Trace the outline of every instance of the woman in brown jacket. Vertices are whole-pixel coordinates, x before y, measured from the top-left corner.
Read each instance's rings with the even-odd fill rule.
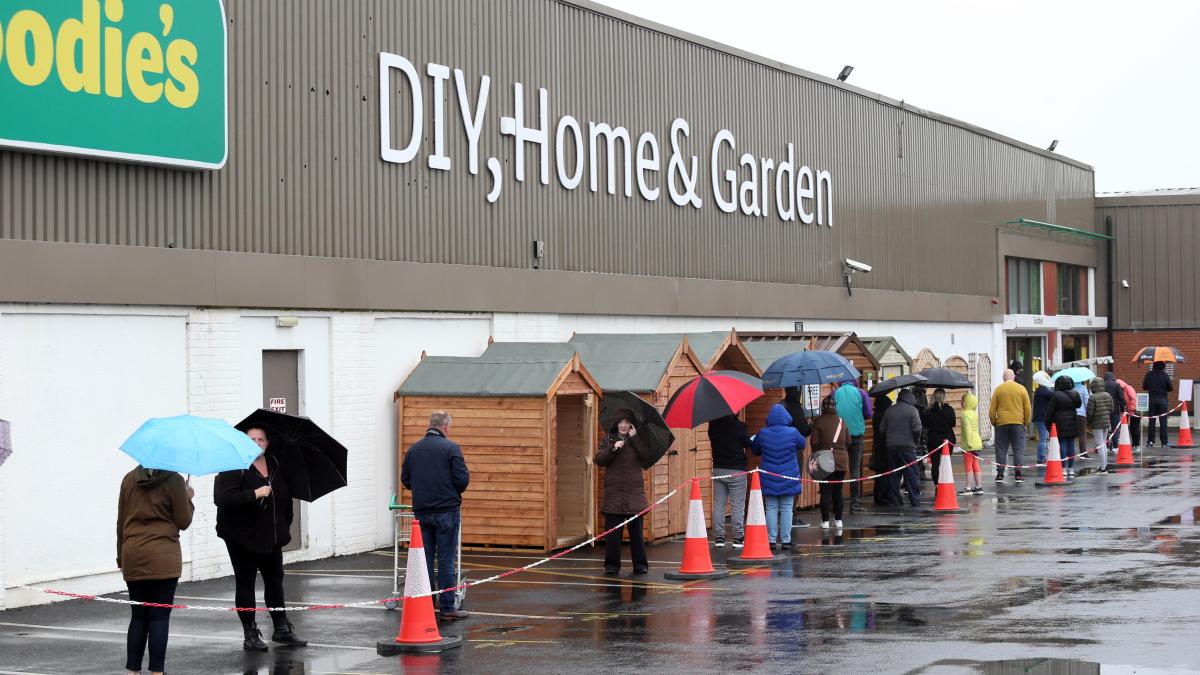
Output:
[[[626,528],[613,529],[620,523],[648,507],[643,485],[643,463],[649,460],[649,449],[644,440],[638,436],[632,412],[622,409],[618,414],[618,420],[601,443],[594,462],[605,469],[601,511],[605,517],[605,530],[614,529],[606,536],[605,573],[611,575],[620,574],[622,529],[628,529],[634,574],[647,574],[648,560],[643,535],[643,520],[641,516],[629,522]]]
[[[848,448],[850,437],[848,429],[837,413],[836,400],[832,397],[827,397],[822,401],[821,414],[811,423],[812,433],[807,441],[812,453],[832,449],[835,464],[834,471],[823,480],[839,481],[844,479],[848,466]],[[834,516],[833,525],[837,528],[843,528],[842,520],[844,504],[843,483],[820,483],[821,528],[828,529],[830,525],[831,506]]]
[[[192,523],[194,491],[178,473],[144,468],[140,465],[124,476],[119,493],[117,527],[117,566],[121,569],[131,600],[151,603],[172,604],[182,565],[179,534]],[[149,665],[151,672],[161,674],[165,666],[165,655],[168,638],[170,609],[133,605],[127,637],[127,671],[132,674],[141,672],[144,653],[149,642]]]

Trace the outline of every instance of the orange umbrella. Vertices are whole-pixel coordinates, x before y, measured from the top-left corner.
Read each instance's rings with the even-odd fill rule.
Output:
[[[1163,346],[1147,346],[1138,351],[1130,362],[1155,362],[1159,361],[1168,362],[1185,362],[1185,357],[1180,351],[1173,347]]]

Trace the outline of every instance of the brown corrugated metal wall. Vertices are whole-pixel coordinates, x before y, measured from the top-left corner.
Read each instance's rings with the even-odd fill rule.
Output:
[[[1151,198],[1100,198],[1096,200],[1097,228],[1106,228],[1106,219],[1111,217],[1115,236],[1114,249],[1115,258],[1113,327],[1117,329],[1175,328],[1200,328],[1200,268],[1195,257],[1200,251],[1200,193],[1187,198],[1170,198],[1157,201]],[[1130,288],[1121,287],[1121,280],[1129,281]],[[1107,289],[1097,288],[1097,294],[1103,293]]]
[[[997,294],[996,228],[1020,215],[1088,229],[1093,225],[1093,173],[1085,167],[868,97],[848,88],[795,74],[583,7],[549,0],[383,0],[340,3],[327,0],[229,0],[230,148],[228,167],[216,172],[195,172],[0,151],[0,238],[528,268],[533,264],[531,240],[546,241],[546,269],[838,286],[842,256],[868,261],[876,270],[855,280],[858,287],[985,295]],[[526,119],[536,114],[537,86],[550,90],[550,143],[559,117],[571,113],[586,131],[589,120],[628,127],[634,143],[642,131],[654,131],[660,146],[659,201],[649,203],[640,196],[607,195],[602,160],[600,193],[589,192],[587,177],[576,191],[562,188],[551,165],[549,185],[540,185],[535,160],[521,185],[514,180],[514,140],[499,133],[499,116],[513,114],[513,81],[524,83]],[[425,77],[426,139],[416,160],[401,167],[379,159],[378,53],[383,50],[403,55],[423,74],[428,61],[464,69],[474,98],[482,74],[491,75],[492,87],[480,144],[480,176],[469,175],[453,78],[446,91],[448,173],[430,170],[432,87]],[[796,143],[796,162],[834,173],[834,228],[719,212],[713,200],[708,160],[713,137],[721,127],[734,131],[740,152],[781,161],[789,141]],[[665,193],[671,119],[686,117],[693,132],[684,151],[697,157],[702,210],[674,206]],[[505,183],[498,205],[487,204],[486,161],[490,156],[503,162]],[[395,98],[394,110],[407,108],[406,95]]]

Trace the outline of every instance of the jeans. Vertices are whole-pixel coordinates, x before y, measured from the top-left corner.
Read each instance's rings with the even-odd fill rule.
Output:
[[[1153,416],[1165,414],[1169,409],[1167,400],[1151,398],[1149,404],[1148,416],[1150,416],[1149,423],[1147,441],[1148,444],[1153,444],[1155,439],[1155,432],[1156,422],[1159,422],[1161,446],[1166,448],[1168,444],[1168,417],[1164,416],[1159,418]]]
[[[848,448],[849,466],[849,478],[856,480],[850,486],[851,508],[856,509],[861,508],[861,496],[862,486],[859,480],[862,474],[862,461],[864,452],[863,435],[850,436],[850,443]]]
[[[420,525],[431,589],[436,591],[457,586],[456,563],[458,544],[458,530],[460,523],[460,512],[456,511],[438,513],[414,514]],[[437,596],[440,611],[446,612],[455,611],[456,592],[445,592]],[[437,565],[435,578],[435,558]]]
[[[1066,463],[1067,468],[1073,468],[1076,452],[1076,437],[1060,437],[1060,443],[1063,459]]]
[[[831,506],[835,520],[843,520],[844,502],[842,483],[820,484],[820,505],[822,522],[828,522],[830,518]],[[846,471],[835,471],[827,476],[826,481],[844,480]]]
[[[921,471],[917,464],[913,464],[900,472],[910,505],[919,506],[921,491]],[[889,450],[896,455],[900,466],[906,465],[915,462],[917,457],[915,451],[911,449]]]
[[[795,495],[773,496],[764,496],[769,541],[773,544],[777,542],[786,544],[791,542],[791,533],[793,518],[793,510]]]
[[[1093,437],[1093,442],[1100,464],[1099,468],[1104,469],[1107,467],[1107,458],[1108,454],[1107,439],[1110,429],[1104,428],[1092,429]]]
[[[1042,421],[1034,421],[1038,433],[1037,460],[1037,464],[1045,464],[1047,459],[1047,455],[1049,432],[1046,422]]]
[[[1010,450],[1012,450],[1013,465],[1022,465],[1026,439],[1026,426],[1019,424],[1007,424],[995,426],[996,440],[996,462],[1000,465],[1007,464]],[[997,466],[997,476],[1004,477],[1004,466]],[[1020,476],[1020,469],[1015,469],[1015,474]]]
[[[628,529],[633,567],[635,572],[640,572],[648,569],[648,559],[643,534],[643,517],[639,516],[628,524],[625,528],[614,530],[607,535],[605,541],[605,557],[604,564],[605,570],[614,573],[619,572],[621,564],[621,549],[622,529]],[[605,531],[610,530],[625,520],[631,515],[605,513]]]
[[[248,551],[232,541],[226,540],[226,545],[234,571],[235,585],[235,607],[256,607],[255,587],[257,576],[261,572],[264,588],[264,601],[266,606],[280,608],[285,606],[283,583],[282,549],[277,548],[269,554],[260,554]],[[246,628],[256,623],[256,612],[237,612],[238,617]],[[273,623],[279,625],[287,621],[285,611],[271,612]]]
[[[732,525],[732,535],[734,540],[742,540],[744,536],[744,522],[746,503],[747,475],[718,479],[714,478],[712,485],[712,528],[714,538],[723,539],[725,534],[725,515],[726,503],[730,505]],[[714,467],[714,476],[725,475],[738,472],[745,469],[727,469],[719,467]]]
[[[165,671],[165,657],[168,640],[170,609],[139,606],[131,606],[131,616],[127,636],[127,670],[136,672],[141,670],[143,656],[149,642],[149,670],[156,672]],[[164,579],[127,581],[130,600],[167,604],[173,604],[178,578]]]

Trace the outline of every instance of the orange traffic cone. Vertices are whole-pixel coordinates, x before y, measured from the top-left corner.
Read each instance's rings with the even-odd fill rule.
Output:
[[[1181,403],[1181,410],[1180,423],[1178,435],[1176,442],[1173,447],[1178,448],[1192,448],[1197,447],[1193,441],[1193,437],[1188,412],[1188,403],[1185,401]],[[1164,418],[1162,423],[1166,423]]]
[[[1118,439],[1118,452],[1114,464],[1117,467],[1130,467],[1134,466],[1131,438],[1128,425],[1128,417],[1127,413],[1122,413]]]
[[[941,451],[937,485],[936,489],[934,506],[931,512],[936,513],[964,513],[968,511],[960,508],[956,496],[949,442],[944,441],[941,447]]]
[[[745,525],[744,547],[740,556],[736,558],[729,558],[726,562],[730,565],[756,565],[777,562],[783,559],[773,555],[770,546],[759,472],[751,473],[751,483],[747,514]]]
[[[429,578],[419,521],[413,520],[407,563],[400,630],[396,638],[377,642],[377,653],[383,657],[404,653],[435,653],[462,646],[462,636],[441,636],[435,618]]]
[[[1043,480],[1035,482],[1035,486],[1042,487],[1066,484],[1062,464],[1061,452],[1057,432],[1056,425],[1052,424],[1050,428],[1046,469]]]
[[[691,492],[682,564],[677,572],[666,572],[664,578],[674,580],[718,579],[731,575],[729,571],[716,571],[711,563],[699,478],[692,478]]]

